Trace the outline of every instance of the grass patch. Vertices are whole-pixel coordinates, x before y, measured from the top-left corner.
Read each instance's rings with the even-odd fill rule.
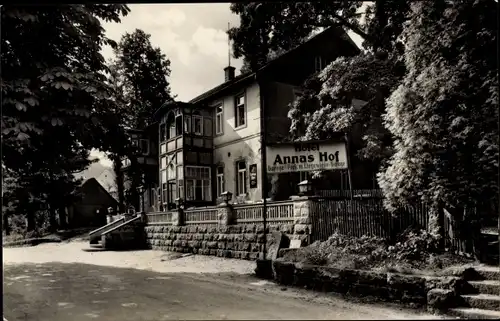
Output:
[[[409,229],[401,234],[396,243],[391,245],[381,238],[365,236],[358,238],[337,234],[332,235],[326,242],[317,242],[307,247],[285,253],[283,259],[287,261],[333,267],[343,269],[369,270],[380,272],[391,272],[409,274],[421,274],[434,275],[439,273],[451,266],[472,263],[472,260],[449,253],[438,251],[437,242],[425,231],[418,231]]]

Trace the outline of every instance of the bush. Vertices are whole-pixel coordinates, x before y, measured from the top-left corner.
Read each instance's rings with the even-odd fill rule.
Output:
[[[442,253],[438,250],[437,240],[426,231],[409,229],[399,235],[396,244],[390,246],[383,238],[364,236],[360,238],[347,236],[336,233],[324,242],[316,242],[309,246],[284,255],[284,260],[319,265],[326,265],[344,269],[369,269],[406,272],[418,269],[439,269],[457,263],[462,263],[465,259]]]

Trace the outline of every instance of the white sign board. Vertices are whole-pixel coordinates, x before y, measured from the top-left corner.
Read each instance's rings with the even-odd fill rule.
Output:
[[[326,170],[347,169],[347,154],[345,142],[299,142],[276,145],[267,147],[267,173],[272,174],[306,171],[321,170]]]

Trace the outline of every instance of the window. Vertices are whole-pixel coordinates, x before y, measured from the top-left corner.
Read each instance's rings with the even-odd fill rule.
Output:
[[[220,197],[225,188],[224,183],[224,168],[223,166],[219,166],[218,168],[217,166],[217,197]]]
[[[216,107],[216,134],[222,134],[223,132],[223,109],[222,104]]]
[[[193,116],[194,129],[194,133],[197,135],[203,135],[203,118],[200,116]]]
[[[185,116],[184,123],[184,129],[185,133],[190,133],[191,131],[191,116]]]
[[[243,195],[247,193],[247,173],[246,162],[244,161],[240,161],[236,163],[237,173],[236,181],[237,189],[237,195]]]
[[[324,62],[321,56],[316,56],[315,59],[315,70],[316,72],[320,72],[325,67]]]
[[[191,201],[211,201],[211,182],[210,167],[186,166],[186,200]]]
[[[143,155],[148,155],[149,153],[149,140],[145,139],[141,139],[140,141],[140,145],[141,151]]]
[[[166,169],[167,165],[167,157],[163,156],[165,157],[161,157],[160,165],[160,169]]]
[[[168,203],[167,192],[167,184],[166,182],[162,184],[162,201],[164,204]]]
[[[182,115],[177,115],[175,121],[176,119],[176,126],[175,124],[176,130],[176,136],[182,135],[182,126],[183,122],[182,119]]]
[[[166,126],[165,124],[161,124],[160,127],[160,142],[164,142],[166,137]]]
[[[240,127],[245,125],[246,121],[245,108],[246,110],[245,103],[245,95],[241,95],[236,97],[235,104],[235,127]]]
[[[175,200],[177,199],[177,194],[176,181],[174,180],[169,180],[168,183],[168,203],[171,204],[175,204]]]

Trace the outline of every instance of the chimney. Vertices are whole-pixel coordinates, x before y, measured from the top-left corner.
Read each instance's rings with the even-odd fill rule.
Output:
[[[226,66],[228,67],[224,68],[225,76],[225,82],[229,81],[234,79],[235,75],[235,67],[230,66]]]

